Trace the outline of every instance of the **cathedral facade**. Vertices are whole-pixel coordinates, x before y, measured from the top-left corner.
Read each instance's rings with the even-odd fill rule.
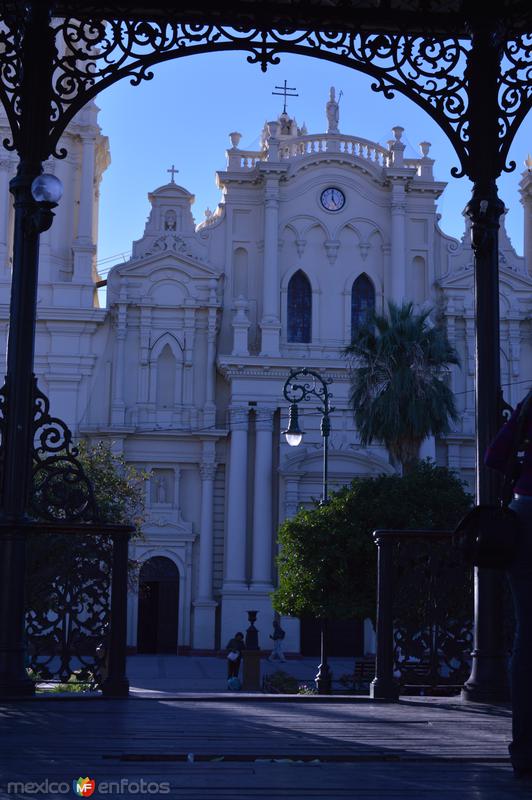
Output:
[[[40,281],[35,365],[41,389],[50,397],[52,413],[64,419],[76,437],[107,441],[131,463],[152,473],[146,487],[147,516],[143,539],[131,545],[131,556],[140,562],[139,587],[129,595],[128,645],[142,652],[217,649],[247,623],[247,610],[257,610],[262,646],[267,648],[272,616],[270,594],[275,584],[276,530],[281,521],[320,496],[323,463],[319,413],[309,403],[300,417],[305,439],[298,448],[289,448],[281,434],[288,420],[282,389],[291,369],[308,365],[332,382],[333,406],[329,464],[329,488],[336,489],[355,477],[394,472],[383,446],[360,447],[348,402],[349,374],[342,351],[369,309],[385,310],[387,301],[409,300],[445,319],[449,338],[461,357],[461,367],[451,370],[461,420],[445,438],[425,441],[422,454],[458,471],[474,487],[474,348],[473,259],[467,224],[461,242],[442,233],[436,204],[446,185],[435,180],[429,142],[421,142],[419,158],[405,158],[402,127],[395,127],[388,147],[339,131],[338,105],[333,90],[326,106],[326,133],[310,134],[285,113],[265,125],[258,151],[241,150],[239,132],[231,133],[225,169],[216,174],[222,200],[198,225],[192,215],[193,194],[172,179],[149,194],[151,209],[143,234],[133,242],[131,258],[109,270],[105,308],[98,305],[96,257],[99,184],[109,160],[109,146],[97,123],[97,107],[91,103],[76,118],[63,139],[69,155],[44,167],[62,180],[65,191],[53,227],[41,236]],[[532,374],[532,178],[526,173],[521,184],[525,218],[525,258],[517,255],[502,226],[500,234],[502,378],[507,399],[515,404]],[[13,215],[7,187],[16,167],[16,158],[5,151],[0,162],[0,311],[4,349],[9,311],[10,259]],[[286,650],[298,652],[301,648],[300,621],[283,618]]]

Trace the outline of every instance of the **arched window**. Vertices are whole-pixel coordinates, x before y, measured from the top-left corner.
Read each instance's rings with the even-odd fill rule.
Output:
[[[175,401],[176,360],[170,347],[167,343],[162,350],[157,360],[156,406],[160,408],[168,408],[173,406]]]
[[[287,341],[297,343],[307,343],[311,341],[312,299],[312,294],[310,282],[305,274],[302,270],[298,270],[291,278],[288,285],[287,300]]]
[[[351,295],[351,336],[353,338],[357,331],[366,321],[375,308],[375,291],[372,282],[364,272],[353,283]]]

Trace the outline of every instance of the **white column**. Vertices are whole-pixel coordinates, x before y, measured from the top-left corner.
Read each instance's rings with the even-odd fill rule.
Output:
[[[248,408],[235,406],[230,409],[230,424],[231,434],[226,537],[225,570],[224,591],[241,590],[246,589],[246,538],[247,516],[247,471],[248,449]]]
[[[279,355],[279,343],[280,325],[279,300],[278,239],[279,191],[279,175],[266,175],[266,182],[264,206],[264,246],[263,269],[263,309],[261,325],[261,356],[274,356]]]
[[[93,239],[94,191],[95,157],[95,136],[82,136],[81,176],[80,199],[77,236],[72,247],[74,256],[73,275],[73,282],[79,284],[86,284],[89,288],[84,299],[88,303],[92,304],[93,266],[93,260],[96,249]]]
[[[256,432],[254,482],[253,533],[252,581],[254,589],[272,590],[272,537],[273,533],[272,502],[272,445],[273,413],[271,409],[258,407],[256,414]]]
[[[185,302],[184,325],[185,343],[183,382],[183,403],[189,410],[191,427],[196,427],[192,418],[193,414],[194,396],[194,380],[193,363],[195,339],[196,310],[194,300],[188,298]]]
[[[95,150],[95,136],[82,136],[82,152],[81,173],[80,202],[78,226],[77,239],[88,242],[92,244],[94,201]]]
[[[529,275],[532,275],[532,173],[528,171],[522,172],[522,179],[520,183],[521,202],[523,206],[524,240],[524,254],[526,267]]]
[[[117,341],[116,351],[115,370],[113,390],[113,397],[111,409],[111,424],[116,425],[123,425],[125,420],[124,380],[125,378],[125,347],[127,316],[127,305],[125,301],[125,294],[122,290],[119,303],[117,305],[116,341]]]
[[[216,467],[215,462],[203,462],[200,468],[200,474],[202,483],[201,502],[200,533],[199,572],[198,600],[212,600],[213,551],[213,510],[214,482]]]
[[[140,302],[140,337],[139,360],[138,385],[138,402],[143,405],[149,403],[149,357],[151,324],[151,316],[152,308],[145,302]]]
[[[200,527],[198,596],[194,604],[193,645],[195,649],[213,649],[215,644],[215,611],[217,604],[214,600],[212,584],[213,576],[213,516],[214,482],[217,465],[214,461],[215,442],[204,442],[203,449],[203,461],[200,467],[200,474],[202,483]]]
[[[206,381],[205,390],[205,401],[203,413],[203,424],[205,428],[214,427],[216,414],[215,396],[216,378],[216,332],[217,310],[215,307],[211,307],[208,312],[207,345]]]
[[[391,219],[391,299],[400,306],[406,298],[406,245],[405,212],[406,204],[403,184],[394,184],[392,190]]]
[[[285,476],[284,509],[285,518],[289,519],[296,515],[299,505],[299,483],[301,476],[300,474],[290,474]]]

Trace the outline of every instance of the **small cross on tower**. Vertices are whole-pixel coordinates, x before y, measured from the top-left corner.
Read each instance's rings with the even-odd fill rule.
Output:
[[[271,95],[279,95],[284,97],[284,105],[283,112],[285,115],[287,110],[286,105],[287,97],[295,97],[300,96],[295,91],[296,87],[288,87],[286,79],[284,81],[284,86],[275,86],[275,89],[279,89],[282,91],[278,92],[273,91]],[[290,92],[294,92],[294,94],[290,94]]]
[[[174,176],[180,171],[176,169],[172,163],[172,167],[166,171],[169,173],[171,173],[171,183],[175,183],[175,181]]]

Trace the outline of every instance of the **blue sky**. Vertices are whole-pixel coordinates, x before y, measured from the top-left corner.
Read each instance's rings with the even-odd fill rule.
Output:
[[[131,250],[131,240],[141,237],[149,208],[147,193],[171,180],[167,170],[173,163],[179,172],[175,180],[197,196],[192,212],[199,223],[207,206],[214,210],[221,196],[215,184],[215,171],[225,168],[225,151],[229,144],[228,133],[236,130],[242,133],[241,148],[257,149],[262,126],[266,120],[275,119],[282,110],[282,97],[271,96],[274,88],[285,80],[298,91],[299,96],[288,102],[288,111],[301,124],[305,121],[310,134],[326,131],[325,105],[331,84],[343,92],[340,107],[340,131],[386,144],[394,125],[403,125],[407,158],[419,155],[418,143],[426,139],[432,143],[430,155],[435,159],[435,177],[449,184],[439,203],[442,229],[449,234],[460,238],[463,231],[462,211],[470,195],[470,181],[451,177],[450,168],[459,164],[451,145],[434,121],[411,101],[399,95],[390,101],[370,89],[371,79],[353,70],[313,58],[285,55],[279,64],[262,73],[259,66],[247,64],[245,53],[215,53],[182,58],[156,67],[154,79],[134,88],[125,80],[100,94],[96,101],[101,110],[99,118],[102,131],[110,140],[112,162],[102,181],[100,207],[99,261]],[[499,182],[499,194],[509,209],[507,228],[517,252],[522,254],[523,224],[518,188],[524,160],[532,148],[532,122],[530,114],[514,140],[510,155],[519,165],[514,173],[503,175]]]

